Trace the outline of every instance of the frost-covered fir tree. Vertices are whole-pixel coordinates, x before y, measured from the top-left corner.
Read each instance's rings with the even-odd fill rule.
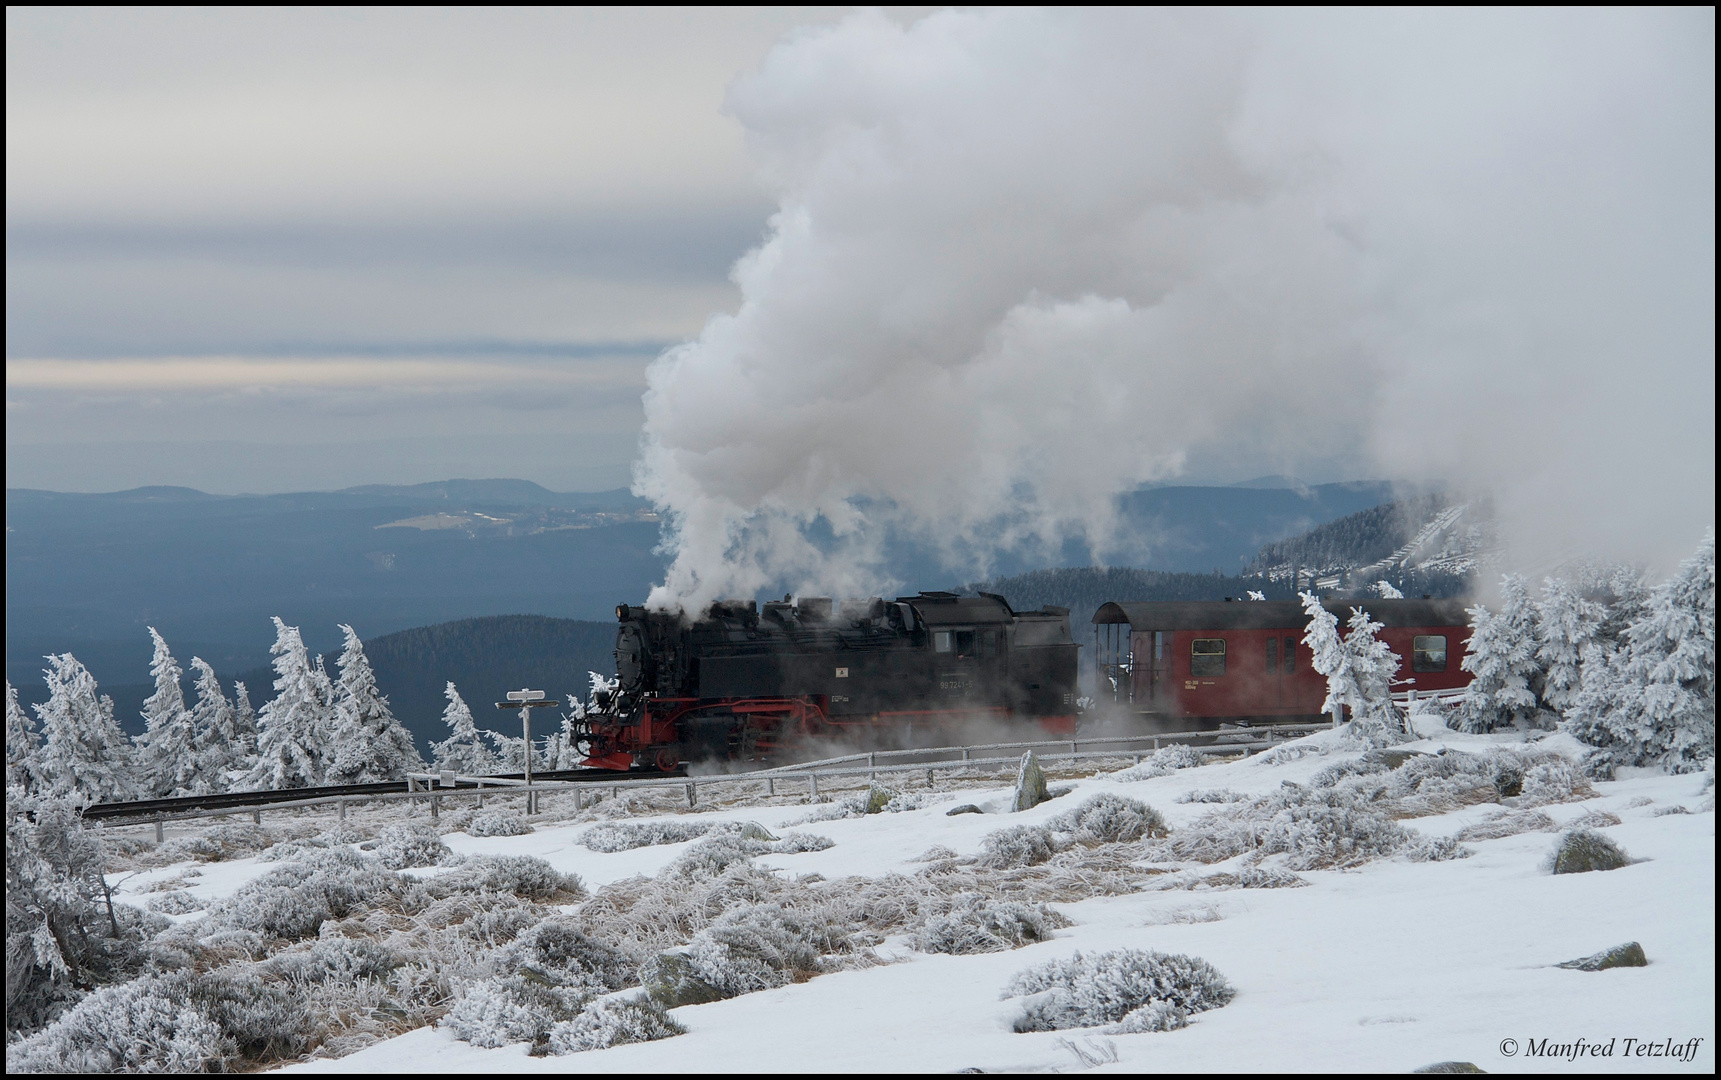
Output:
[[[150,670],[155,682],[155,691],[144,703],[142,711],[146,729],[138,741],[137,758],[141,785],[154,796],[202,794],[197,788],[196,734],[191,714],[185,703],[181,681],[183,672],[164,639],[154,627],[148,627],[155,651]]]
[[[1542,674],[1541,703],[1546,708],[1562,715],[1575,704],[1581,687],[1584,652],[1594,638],[1606,614],[1604,606],[1579,594],[1564,578],[1546,578],[1544,582],[1542,599],[1537,603],[1537,641],[1536,664]]]
[[[35,756],[40,744],[34,723],[20,704],[16,688],[6,680],[6,724],[5,745],[7,765],[7,785],[17,785],[25,793],[36,787],[36,765]]]
[[[1406,719],[1391,698],[1391,688],[1401,661],[1377,636],[1382,624],[1371,620],[1363,608],[1352,608],[1348,635],[1340,636],[1336,617],[1311,593],[1300,594],[1309,622],[1303,639],[1310,649],[1312,668],[1327,678],[1328,692],[1322,711],[1331,713],[1342,706],[1350,711],[1353,734],[1373,745],[1386,745],[1403,740]]]
[[[238,729],[234,707],[224,694],[219,679],[210,665],[197,656],[190,661],[195,675],[196,704],[191,708],[191,724],[195,737],[190,781],[184,785],[190,794],[221,792],[228,790],[228,774],[242,763],[249,767],[242,738]]]
[[[243,681],[235,680],[234,710],[235,746],[240,752],[236,754],[234,768],[250,769],[255,763],[258,753],[256,715],[250,701],[247,686]]]
[[[1403,593],[1389,582],[1383,579],[1378,581],[1372,588],[1382,599],[1403,599]]]
[[[432,745],[435,767],[439,770],[449,770],[465,775],[491,775],[501,771],[500,762],[482,740],[471,711],[458,692],[454,683],[450,681],[446,684],[445,695],[449,701],[442,718],[451,730],[450,737]]]
[[[1602,770],[1614,765],[1658,765],[1668,772],[1696,771],[1715,755],[1715,574],[1714,538],[1712,530],[1674,577],[1651,592],[1641,617],[1626,630],[1626,647],[1610,656],[1598,648],[1586,659],[1585,682],[1565,729],[1601,749]]]
[[[112,698],[99,694],[95,679],[71,653],[47,656],[50,667],[43,672],[49,689],[49,700],[33,707],[42,725],[43,743],[37,759],[39,790],[49,797],[74,799],[86,803],[128,801],[141,797],[127,738],[114,721]]]
[[[397,779],[409,771],[420,771],[426,767],[410,736],[390,711],[386,698],[381,694],[361,641],[351,626],[340,624],[346,641],[338,664],[340,676],[334,690],[334,733],[332,739],[332,762],[326,778],[331,783],[363,783]]]
[[[1536,610],[1522,576],[1506,574],[1502,580],[1500,612],[1495,615],[1481,604],[1468,609],[1472,629],[1460,667],[1474,676],[1457,708],[1455,719],[1461,731],[1490,732],[1501,726],[1523,722],[1539,726],[1544,719],[1551,725],[1553,718],[1540,715],[1538,693],[1544,676],[1537,660]]]
[[[328,725],[324,714],[327,704],[327,678],[312,664],[298,627],[287,627],[279,617],[274,618],[278,638],[270,650],[274,658],[276,697],[265,704],[256,717],[258,732],[258,758],[245,780],[245,787],[255,790],[316,786],[322,781]]]

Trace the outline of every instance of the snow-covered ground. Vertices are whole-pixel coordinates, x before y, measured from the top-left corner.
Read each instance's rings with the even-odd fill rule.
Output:
[[[671,1012],[688,1032],[671,1039],[556,1057],[529,1057],[527,1044],[480,1050],[437,1028],[422,1028],[344,1057],[290,1066],[300,1071],[519,1072],[1075,1070],[1086,1067],[1067,1040],[1091,1056],[1116,1055],[1113,1071],[1405,1071],[1443,1061],[1470,1061],[1486,1070],[1714,1071],[1714,813],[1664,813],[1705,804],[1704,777],[1645,774],[1596,785],[1596,799],[1539,807],[1561,825],[1595,810],[1612,811],[1623,822],[1604,831],[1637,861],[1615,871],[1554,876],[1542,866],[1558,834],[1542,831],[1468,843],[1470,859],[1421,863],[1393,857],[1344,871],[1301,871],[1309,888],[1144,891],[1054,906],[1074,923],[1049,941],[1006,952],[961,956],[921,954],[896,937],[877,950],[888,963]],[[1067,794],[1021,814],[1004,814],[1008,788],[974,788],[926,809],[818,822],[800,827],[836,841],[824,851],[758,857],[757,864],[786,873],[873,877],[924,869],[915,858],[937,844],[972,856],[986,834],[1008,825],[1040,823],[1103,791],[1148,802],[1177,830],[1213,807],[1175,801],[1186,790],[1222,788],[1260,795],[1357,754],[1337,751],[1278,764],[1256,759],[1210,765],[1125,784],[1100,776],[1073,781]],[[1185,1030],[1109,1036],[1097,1030],[1018,1034],[1011,1029],[1022,1003],[999,996],[1013,974],[1047,959],[1122,947],[1185,953],[1211,962],[1238,991],[1230,1005],[1193,1016]],[[524,836],[478,839],[459,833],[443,837],[457,853],[531,854],[581,876],[592,890],[631,875],[656,874],[691,845],[674,843],[604,855],[578,843],[589,823],[556,823]],[[244,860],[196,865],[190,891],[205,902],[227,895],[273,865]],[[1642,943],[1650,966],[1583,973],[1554,966],[1632,940]],[[697,821],[754,820],[776,830],[808,816],[810,807],[777,804],[708,811]],[[1448,836],[1501,811],[1494,803],[1404,822],[1426,836]],[[143,904],[152,885],[189,869],[182,865],[114,878],[120,900]],[[1405,748],[1474,750],[1519,737],[1440,733]],[[1571,1044],[1580,1040],[1612,1048],[1611,1055],[1551,1060],[1529,1055],[1532,1043]],[[1691,1059],[1628,1055],[1628,1045],[1682,1046],[1699,1039]],[[1001,811],[949,817],[945,811],[964,801]]]

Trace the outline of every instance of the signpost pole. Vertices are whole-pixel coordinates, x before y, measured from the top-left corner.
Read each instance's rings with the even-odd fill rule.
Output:
[[[535,813],[537,804],[536,793],[531,790],[531,778],[532,750],[529,719],[531,709],[535,707],[556,707],[560,705],[559,701],[545,700],[545,691],[523,689],[506,693],[508,701],[495,703],[497,708],[516,708],[521,711],[523,739],[523,773],[526,790],[526,812],[528,816]]]

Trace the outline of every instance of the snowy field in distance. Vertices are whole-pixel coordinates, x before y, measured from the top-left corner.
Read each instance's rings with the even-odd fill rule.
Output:
[[[1616,871],[1553,876],[1542,865],[1558,834],[1540,831],[1468,843],[1474,857],[1444,862],[1376,861],[1349,871],[1301,871],[1310,888],[1147,891],[1054,906],[1075,922],[1052,940],[1007,952],[962,956],[920,954],[894,938],[877,951],[892,962],[671,1012],[689,1032],[672,1039],[557,1057],[529,1057],[526,1045],[480,1050],[437,1028],[420,1029],[343,1057],[290,1066],[292,1070],[334,1072],[1074,1071],[1084,1067],[1065,1039],[1091,1053],[1116,1048],[1111,1071],[1407,1071],[1441,1061],[1470,1061],[1488,1071],[1714,1071],[1714,813],[1656,813],[1705,805],[1704,775],[1639,774],[1595,785],[1596,799],[1539,807],[1561,825],[1597,809],[1624,819],[1605,833],[1639,861]],[[1074,782],[1069,793],[1024,813],[945,816],[954,803],[804,826],[835,841],[827,851],[758,857],[758,864],[790,874],[874,876],[923,868],[914,858],[936,844],[973,855],[986,834],[1008,825],[1039,823],[1102,791],[1149,802],[1177,829],[1212,807],[1175,801],[1192,788],[1264,793],[1359,753],[1337,751],[1280,764],[1254,759],[1210,765],[1128,784],[1097,776]],[[1213,963],[1238,991],[1230,1005],[1191,1017],[1189,1028],[1162,1033],[1105,1036],[1096,1030],[1017,1034],[1011,1028],[1022,1004],[998,996],[1011,975],[1048,959],[1122,947],[1191,954]],[[587,824],[551,823],[529,835],[480,839],[457,833],[443,837],[457,853],[533,854],[597,887],[631,875],[656,873],[690,845],[678,843],[603,855],[579,845]],[[247,859],[197,866],[202,875],[187,883],[203,901],[225,896],[270,866]],[[1642,943],[1650,966],[1588,973],[1553,966],[1632,940]],[[1529,1041],[1569,1042],[1619,1040],[1613,1057],[1550,1061],[1524,1056]],[[809,807],[777,804],[705,811],[696,820],[757,820],[775,830],[807,816]],[[1448,836],[1501,810],[1487,803],[1404,823],[1425,836]],[[1693,1061],[1623,1056],[1626,1038],[1659,1043],[1701,1039]],[[1442,733],[1403,748],[1474,750],[1522,738]],[[185,864],[120,879],[116,899],[141,904],[151,883],[185,869]],[[1010,791],[1003,786],[962,790],[956,800],[1003,809]],[[1193,868],[1206,875],[1228,869],[1223,863]],[[1504,1040],[1516,1040],[1517,1056],[1502,1054]]]

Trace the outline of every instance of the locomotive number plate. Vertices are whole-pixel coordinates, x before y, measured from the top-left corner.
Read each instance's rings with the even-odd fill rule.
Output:
[[[849,668],[845,667],[837,667],[835,670],[835,678],[849,678]]]

